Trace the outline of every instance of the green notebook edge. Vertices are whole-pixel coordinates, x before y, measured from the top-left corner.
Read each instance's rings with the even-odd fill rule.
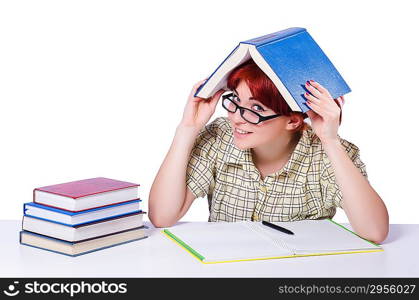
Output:
[[[195,250],[184,242],[179,238],[168,230],[169,229],[164,229],[162,232],[168,236],[185,249],[202,262],[205,260],[205,257],[200,254]]]
[[[354,232],[342,225],[336,222],[329,218],[326,219],[333,223],[344,229],[360,238],[366,241],[375,246],[382,248],[380,244],[377,244],[364,238],[363,238]]]

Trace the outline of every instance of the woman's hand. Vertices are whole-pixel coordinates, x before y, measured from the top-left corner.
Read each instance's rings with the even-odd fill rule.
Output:
[[[337,139],[338,128],[341,122],[341,114],[344,101],[343,96],[333,99],[328,90],[316,82],[311,80],[306,82],[305,86],[310,93],[305,93],[306,103],[312,110],[306,113],[310,117],[312,126],[316,134],[323,143]]]
[[[194,127],[198,130],[202,129],[206,124],[214,113],[218,102],[221,96],[224,92],[224,90],[220,90],[212,97],[208,99],[198,98],[200,97],[193,97],[197,90],[206,80],[202,80],[194,85],[192,90],[190,94],[186,105],[184,111],[182,120],[181,125],[190,127]]]

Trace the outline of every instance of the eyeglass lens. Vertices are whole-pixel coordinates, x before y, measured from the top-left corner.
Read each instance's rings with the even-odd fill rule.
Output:
[[[242,118],[251,123],[255,123],[255,124],[259,122],[259,116],[251,111],[246,109],[240,109],[240,111]],[[227,98],[223,101],[224,106],[229,112],[234,113],[239,108],[237,104],[233,101]]]

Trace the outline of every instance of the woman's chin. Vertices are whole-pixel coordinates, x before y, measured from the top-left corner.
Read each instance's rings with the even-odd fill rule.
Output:
[[[245,142],[237,141],[235,138],[234,140],[234,144],[238,149],[242,150],[246,150],[250,148],[251,148],[249,144],[247,143],[243,143]]]

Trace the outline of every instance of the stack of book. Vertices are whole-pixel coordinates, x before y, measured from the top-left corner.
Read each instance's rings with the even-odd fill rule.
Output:
[[[138,196],[139,184],[126,182],[105,178],[94,178],[37,188],[33,190],[33,202],[25,203],[20,242],[22,244],[71,256],[76,256],[146,238],[146,228],[143,224],[143,212],[140,208],[140,200]]]

